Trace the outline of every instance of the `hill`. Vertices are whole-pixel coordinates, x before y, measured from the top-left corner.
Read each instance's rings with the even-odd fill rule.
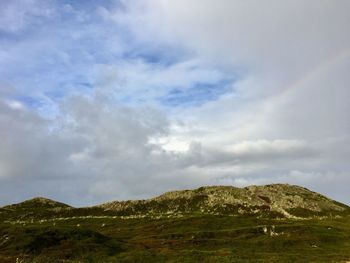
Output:
[[[72,207],[66,204],[49,199],[41,197],[37,197],[32,199],[24,201],[20,203],[5,206],[0,209],[0,219],[15,219],[19,220],[22,219],[27,220],[33,218],[46,218],[51,216],[55,216],[63,213],[72,209]]]
[[[91,207],[77,208],[45,198],[36,198],[17,204],[6,206],[0,209],[0,262],[6,263],[13,262],[31,263],[36,262],[257,262],[345,262],[350,261],[350,207],[302,187],[283,184],[238,188],[229,186],[208,186],[192,190],[172,191],[147,200],[129,201],[115,201]]]
[[[345,205],[337,202],[317,193],[302,187],[285,184],[272,184],[263,186],[251,186],[243,188],[239,188],[230,186],[214,186],[202,187],[194,190],[172,191],[148,200],[128,201],[118,201],[102,204],[96,207],[102,208],[106,211],[113,211],[121,215],[131,215],[180,214],[189,213],[222,214],[228,215],[249,214],[263,216],[293,218],[302,217],[334,215],[348,213],[349,207]]]
[[[17,204],[14,204],[3,207],[3,208],[8,209],[24,209],[43,208],[51,209],[56,208],[69,208],[70,206],[66,204],[52,200],[47,198],[41,197],[37,197]]]

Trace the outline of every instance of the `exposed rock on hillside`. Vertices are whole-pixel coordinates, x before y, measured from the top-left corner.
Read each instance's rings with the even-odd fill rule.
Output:
[[[241,214],[254,214],[262,216],[272,216],[293,218],[294,217],[325,216],[330,216],[344,213],[349,211],[349,207],[302,187],[285,184],[274,184],[262,186],[251,186],[243,188],[238,188],[230,186],[213,186],[203,187],[193,190],[176,191],[168,192],[152,199],[133,201],[111,202],[103,204],[98,207],[124,215],[155,214],[172,214],[191,213],[230,214],[234,215]]]

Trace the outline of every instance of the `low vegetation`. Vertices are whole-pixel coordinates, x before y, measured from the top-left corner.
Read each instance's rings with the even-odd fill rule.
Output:
[[[88,208],[73,208],[67,205],[43,198],[32,199],[19,204],[4,207],[0,209],[0,262],[20,262],[24,263],[35,262],[345,262],[350,261],[350,224],[349,207],[303,188],[285,185],[272,185],[259,188],[235,188],[209,187],[181,192],[171,192],[150,200],[114,202]],[[282,199],[291,198],[292,202],[298,202],[298,206]]]

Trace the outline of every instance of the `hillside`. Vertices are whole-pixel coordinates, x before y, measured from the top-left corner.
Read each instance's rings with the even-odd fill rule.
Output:
[[[71,210],[73,208],[66,204],[49,199],[41,197],[37,197],[32,199],[24,201],[20,203],[5,206],[0,209],[0,219],[4,218],[5,219],[15,219],[22,220],[34,218],[45,218],[55,216]]]
[[[263,216],[268,216],[292,218],[302,217],[334,215],[345,213],[349,210],[348,206],[337,202],[317,193],[301,187],[285,184],[273,184],[262,186],[251,186],[243,188],[238,188],[230,186],[213,186],[203,187],[193,190],[176,191],[168,192],[157,197],[147,200],[112,202],[102,204],[96,207],[102,208],[106,211],[113,211],[121,215],[143,215],[166,214],[200,213],[213,214],[228,214],[233,215],[242,214],[253,214]]]
[[[8,209],[22,209],[43,208],[51,209],[56,208],[69,208],[70,206],[66,204],[62,203],[46,198],[41,197],[37,197],[17,204],[14,204],[3,207],[3,208]]]
[[[19,262],[23,263],[46,262],[205,262],[350,262],[350,207],[302,187],[283,184],[270,185],[239,188],[228,186],[209,186],[192,190],[172,191],[151,199],[134,201],[115,201],[92,207],[77,208],[45,198],[36,198],[17,204],[6,206],[0,209],[0,263]]]

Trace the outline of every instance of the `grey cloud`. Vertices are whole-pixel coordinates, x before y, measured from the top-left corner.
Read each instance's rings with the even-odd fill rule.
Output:
[[[159,193],[175,186],[194,184],[194,179],[189,178],[190,174],[183,171],[185,167],[177,162],[177,157],[171,153],[165,151],[158,145],[151,143],[151,138],[168,135],[168,120],[160,111],[150,108],[132,108],[114,104],[96,97],[72,97],[58,105],[60,109],[60,115],[54,120],[45,119],[32,110],[24,106],[20,107],[14,107],[3,99],[0,105],[0,135],[2,139],[0,145],[0,165],[1,199],[3,204],[31,197],[36,194],[43,195],[77,205],[85,205],[113,199],[144,197]],[[16,195],[12,192],[17,189]]]
[[[310,157],[310,150],[300,141],[261,141],[240,143],[227,150],[211,149],[194,143],[187,152],[177,153],[166,151],[159,145],[151,142],[154,137],[169,136],[169,123],[166,117],[158,111],[150,108],[136,109],[111,104],[96,98],[72,97],[59,105],[61,112],[60,117],[54,121],[44,119],[27,108],[12,108],[2,100],[1,107],[1,144],[0,157],[2,186],[18,187],[21,191],[16,195],[16,200],[29,197],[34,193],[45,194],[53,198],[79,205],[111,199],[145,197],[170,189],[208,184],[222,175],[221,166],[228,167],[229,173],[236,169],[235,166],[243,166],[248,163],[265,162],[278,159],[288,162],[295,158]],[[3,188],[2,201],[13,200],[12,193]],[[213,176],[207,173],[212,170]]]
[[[219,4],[215,1],[165,1],[151,0],[142,5],[130,5],[130,15],[122,18],[125,22],[130,24],[135,34],[142,38],[156,35],[159,42],[174,42],[187,47],[194,52],[202,59],[242,73],[241,80],[234,84],[235,94],[228,94],[189,112],[182,110],[177,116],[190,128],[174,132],[175,136],[189,142],[193,138],[202,143],[201,147],[194,147],[189,157],[195,163],[206,165],[217,164],[216,170],[208,167],[197,171],[205,176],[209,170],[217,174],[217,178],[232,178],[231,183],[238,183],[237,178],[256,178],[248,182],[274,182],[282,180],[315,186],[313,189],[325,192],[334,196],[342,196],[342,200],[347,200],[346,195],[347,191],[342,186],[349,183],[349,153],[346,149],[349,142],[350,125],[348,115],[349,109],[349,59],[350,35],[347,29],[350,19],[346,11],[350,7],[348,1],[273,1],[224,1]],[[291,151],[285,149],[280,152],[266,148],[260,153],[251,147],[250,152],[238,154],[221,150],[227,146],[247,141],[260,141],[305,141],[305,147]],[[309,180],[296,180],[290,172],[294,170],[301,170],[300,179],[305,175]],[[321,180],[316,176],[306,176],[311,171],[316,174],[328,174],[329,180]],[[135,21],[129,21],[137,13],[144,27],[135,26]],[[211,150],[211,154],[202,149],[221,149]]]
[[[350,43],[350,37],[347,33],[347,26],[350,21],[346,11],[350,5],[348,1],[339,0],[330,2],[326,0],[298,1],[289,0],[285,1],[271,0],[267,2],[255,1],[235,1],[225,0],[219,4],[214,0],[196,1],[176,1],[150,0],[140,4],[135,4],[136,1],[128,1],[129,16],[124,16],[117,21],[123,19],[139,37],[149,39],[151,35],[153,40],[175,43],[186,46],[204,58],[214,63],[228,65],[235,70],[242,68],[246,72],[254,71],[254,75],[245,76],[255,78],[258,85],[245,87],[241,92],[257,96],[278,90],[287,83],[295,81],[303,74],[325,60],[348,48]],[[133,19],[134,15],[139,17],[138,23]],[[274,74],[272,80],[270,74]]]
[[[283,140],[276,140],[272,141],[262,140],[256,141],[245,141],[222,148],[205,147],[198,143],[191,143],[188,152],[183,156],[184,160],[183,161],[189,165],[196,165],[200,167],[217,166],[224,166],[247,165],[257,163],[271,163],[278,164],[299,161],[306,159],[312,159],[316,157],[317,151],[303,141]]]

